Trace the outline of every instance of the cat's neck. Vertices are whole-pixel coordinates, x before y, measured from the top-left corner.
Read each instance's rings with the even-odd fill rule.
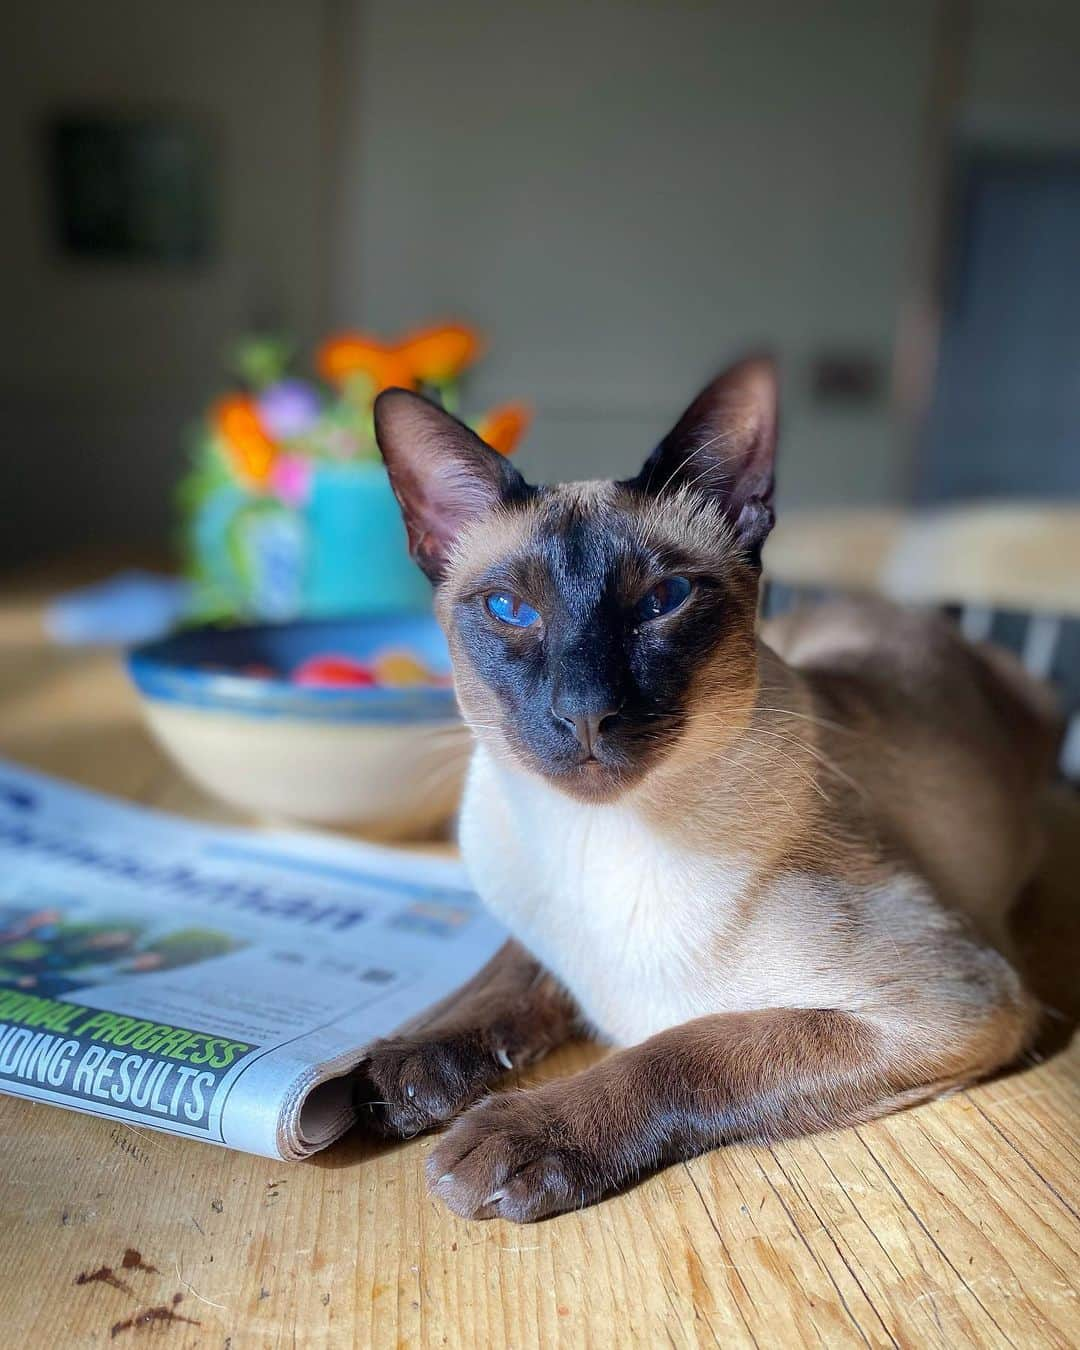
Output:
[[[823,796],[820,783],[822,723],[815,713],[814,694],[804,677],[763,644],[758,643],[758,680],[742,716],[733,721],[704,702],[673,753],[631,795],[637,808],[665,832],[676,834],[690,827],[720,840],[736,834],[757,851],[758,842],[770,841],[768,851],[807,828],[818,815]]]

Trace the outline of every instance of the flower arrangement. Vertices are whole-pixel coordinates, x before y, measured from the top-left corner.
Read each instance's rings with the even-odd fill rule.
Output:
[[[280,338],[247,338],[235,345],[230,362],[239,386],[213,403],[195,435],[191,467],[180,492],[186,570],[192,584],[197,619],[279,619],[426,607],[430,599],[428,584],[408,557],[404,532],[375,441],[372,410],[376,395],[392,385],[419,390],[460,416],[461,377],[480,358],[481,336],[463,324],[449,323],[423,327],[388,343],[356,332],[328,338],[316,352],[317,381],[292,374],[294,352]],[[481,437],[501,453],[512,454],[529,422],[526,407],[513,402],[491,410],[471,424]]]

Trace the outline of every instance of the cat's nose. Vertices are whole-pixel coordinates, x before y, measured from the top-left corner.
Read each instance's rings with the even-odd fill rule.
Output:
[[[595,744],[605,725],[620,712],[618,707],[604,708],[597,711],[582,711],[557,700],[551,707],[552,714],[560,723],[572,730],[577,740],[587,754],[593,755]]]

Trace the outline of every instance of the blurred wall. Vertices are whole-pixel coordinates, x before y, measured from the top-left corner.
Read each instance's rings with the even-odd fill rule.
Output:
[[[183,460],[182,431],[220,385],[225,342],[259,315],[278,315],[306,339],[313,335],[324,292],[323,5],[292,0],[117,0],[88,4],[80,0],[8,0],[1,20],[6,69],[0,83],[0,158],[5,204],[0,216],[0,255],[4,269],[4,323],[0,331],[0,389],[8,482],[0,542],[0,559],[133,542],[166,544],[173,516],[172,493]],[[63,260],[51,248],[43,166],[43,122],[49,114],[81,105],[191,110],[207,123],[218,153],[220,233],[217,257],[198,269]]]
[[[908,485],[887,387],[899,304],[912,279],[912,223],[926,208],[922,149],[935,36],[943,12],[968,15],[969,46],[952,112],[963,133],[984,140],[1080,145],[1080,6],[1073,0],[600,0],[523,5],[484,0],[184,0],[10,0],[0,8],[0,171],[4,325],[0,333],[0,403],[6,456],[0,561],[101,545],[166,542],[185,426],[219,387],[226,340],[261,317],[281,322],[306,341],[331,321],[391,331],[431,315],[460,312],[490,332],[494,348],[470,393],[470,408],[510,396],[531,399],[539,415],[522,463],[539,478],[629,471],[716,364],[757,343],[779,349],[786,378],[781,497],[789,506],[898,499]],[[50,247],[40,129],[48,113],[83,102],[191,109],[212,127],[220,158],[220,253],[200,271],[63,262]],[[864,356],[880,364],[886,383],[876,401],[814,399],[810,367],[820,354]]]
[[[1080,4],[1075,0],[976,0],[971,10],[969,46],[965,66],[961,131],[972,138],[997,144],[1035,148],[1068,147],[1080,150]]]
[[[630,471],[717,363],[757,343],[776,348],[786,364],[786,430],[781,489],[788,503],[865,502],[894,496],[899,484],[888,400],[889,367],[911,215],[933,24],[932,4],[881,0],[631,3],[560,0],[525,7],[492,0],[367,0],[353,31],[356,59],[341,148],[346,172],[335,298],[338,318],[390,329],[433,313],[462,311],[490,333],[494,349],[472,391],[478,404],[511,395],[532,399],[540,414],[522,463],[542,476],[578,477]],[[817,353],[860,354],[880,363],[885,381],[878,400],[821,404],[810,397],[810,365]]]

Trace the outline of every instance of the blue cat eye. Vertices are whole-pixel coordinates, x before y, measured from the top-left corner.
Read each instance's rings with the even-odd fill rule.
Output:
[[[638,602],[635,612],[637,619],[641,622],[648,622],[671,612],[680,607],[690,595],[692,588],[691,582],[685,577],[676,575],[666,578],[655,586]]]
[[[507,592],[495,592],[487,596],[485,601],[488,611],[499,621],[518,628],[529,628],[541,618],[538,612],[515,595]]]

